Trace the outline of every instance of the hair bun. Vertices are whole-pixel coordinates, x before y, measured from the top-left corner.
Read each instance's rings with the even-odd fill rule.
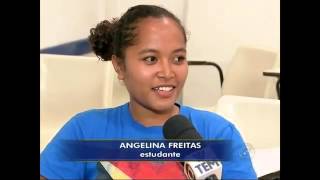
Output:
[[[117,21],[114,19],[112,23],[107,20],[105,20],[97,24],[95,28],[91,28],[90,31],[89,41],[91,45],[92,49],[97,56],[103,60],[108,61],[106,60],[110,60],[113,53],[113,38],[112,34],[114,22]]]

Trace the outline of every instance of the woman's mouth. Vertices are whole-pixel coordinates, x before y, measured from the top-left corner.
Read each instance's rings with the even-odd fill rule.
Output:
[[[161,98],[170,98],[173,94],[175,87],[176,86],[170,85],[165,85],[161,86],[158,86],[151,89]]]

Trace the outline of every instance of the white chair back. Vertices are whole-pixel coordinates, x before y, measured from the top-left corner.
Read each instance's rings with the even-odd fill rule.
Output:
[[[63,125],[73,116],[77,113],[94,108],[101,108],[112,107],[128,101],[129,98],[124,86],[119,85],[119,82],[116,78],[116,74],[110,61],[100,61],[95,57],[60,55],[44,54],[40,54],[40,128],[41,137],[40,148],[41,151]]]
[[[236,52],[228,69],[225,76],[224,81],[222,88],[222,95],[236,95],[241,96],[260,97],[264,97],[267,84],[267,79],[263,75],[264,70],[272,68],[275,63],[277,55],[277,52],[273,51],[255,48],[247,47],[239,47]]]
[[[280,100],[274,99],[259,98],[228,95],[225,95],[220,98],[216,106],[215,112],[219,114],[224,117],[228,120],[235,124],[244,139],[245,142],[250,145],[254,148],[263,148],[280,147]]]
[[[209,107],[213,107],[217,102],[221,95],[221,83],[219,73],[217,69],[213,66],[209,65],[195,66],[189,65],[188,74],[183,90],[182,95],[182,101],[184,105],[186,105],[201,108]]]
[[[264,94],[264,98],[267,98],[278,99],[277,90],[276,86],[278,79],[277,77],[270,77],[266,76],[264,77],[267,81],[267,83],[266,88]],[[279,53],[276,59],[276,62],[274,64],[272,68],[274,69],[279,68],[280,68],[280,55]]]

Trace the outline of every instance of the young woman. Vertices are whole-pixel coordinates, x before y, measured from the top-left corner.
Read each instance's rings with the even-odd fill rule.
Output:
[[[178,18],[166,9],[151,5],[139,5],[130,8],[119,20],[114,20],[110,22],[106,20],[98,24],[95,28],[91,29],[89,38],[95,54],[101,59],[106,61],[111,60],[119,80],[123,81],[130,95],[130,101],[123,105],[113,108],[91,110],[77,114],[61,129],[41,154],[40,169],[41,176],[50,179],[93,179],[97,176],[96,162],[70,162],[60,161],[57,156],[59,149],[59,140],[64,139],[163,139],[162,126],[172,115],[181,114],[189,119],[204,139],[225,139],[232,140],[232,160],[222,162],[223,166],[222,179],[257,179],[249,156],[243,157],[242,155],[245,145],[241,136],[233,124],[214,113],[195,109],[177,104],[176,101],[182,89],[188,73],[188,66],[186,58],[186,44],[187,40],[185,31]],[[165,164],[149,162],[148,171],[155,171],[160,168],[166,168],[167,173],[157,176],[161,179],[167,178],[171,179],[186,178],[178,167],[178,163],[172,162]],[[147,170],[138,168],[139,162],[130,162],[136,166],[137,172]],[[125,166],[120,162],[116,162],[120,166]],[[148,177],[142,177],[143,173],[140,178],[148,179]],[[168,174],[173,175],[168,178]]]

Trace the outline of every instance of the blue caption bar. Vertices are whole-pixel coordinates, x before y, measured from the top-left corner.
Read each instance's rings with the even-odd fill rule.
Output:
[[[207,160],[209,161],[218,160],[222,161],[229,160],[231,156],[231,141],[199,140],[173,140],[175,141],[167,140],[105,140],[101,141],[77,140],[62,140],[60,145],[62,154],[65,160],[76,161],[117,161],[122,160],[129,161],[140,160],[153,161],[160,161],[164,160],[169,161],[196,161]]]

